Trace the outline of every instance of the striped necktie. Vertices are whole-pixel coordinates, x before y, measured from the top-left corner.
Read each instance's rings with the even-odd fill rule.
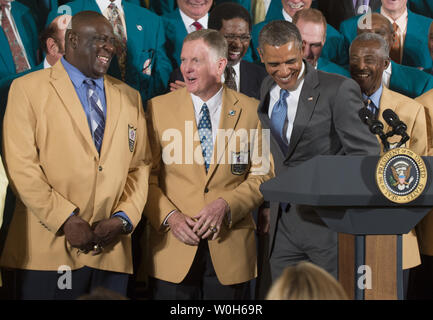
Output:
[[[206,172],[207,173],[211,162],[213,150],[212,127],[209,110],[205,102],[201,109],[201,117],[199,121],[198,127],[198,131],[202,150],[202,155],[203,155]]]
[[[196,31],[199,30],[203,29],[203,26],[197,21],[196,21],[191,24],[195,27]]]
[[[274,137],[277,141],[285,156],[288,150],[288,146],[286,142],[286,132],[284,131],[284,127],[287,117],[287,98],[289,95],[289,91],[282,89],[280,91],[280,98],[275,104],[272,111],[271,116],[271,132]]]
[[[25,57],[24,52],[24,48],[20,45],[16,36],[13,30],[11,21],[9,19],[6,13],[6,8],[11,5],[5,1],[0,1],[1,11],[2,16],[1,17],[1,27],[5,34],[9,44],[10,49],[13,59],[15,67],[16,73],[19,73],[30,69],[30,66]]]
[[[84,82],[87,88],[87,96],[89,104],[90,109],[91,127],[92,136],[95,144],[95,146],[99,154],[101,149],[103,138],[105,126],[105,119],[103,106],[99,97],[96,91],[96,86],[94,81],[90,79],[86,79]]]
[[[364,103],[366,107],[373,115],[376,120],[378,117],[378,108],[370,98],[367,98],[365,102]]]

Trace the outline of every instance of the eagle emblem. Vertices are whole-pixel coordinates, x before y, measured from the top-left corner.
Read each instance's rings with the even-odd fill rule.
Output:
[[[409,188],[410,185],[414,179],[415,178],[411,176],[411,171],[412,165],[411,165],[404,161],[398,161],[391,167],[392,173],[392,177],[390,178],[390,182],[393,187],[397,187],[399,189],[398,190],[402,191]]]

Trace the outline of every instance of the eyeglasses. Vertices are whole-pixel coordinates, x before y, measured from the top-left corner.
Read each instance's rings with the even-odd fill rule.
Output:
[[[249,42],[251,38],[251,36],[246,34],[238,36],[239,35],[230,34],[226,34],[228,35],[224,35],[225,39],[228,41],[234,41],[238,39],[242,42]]]

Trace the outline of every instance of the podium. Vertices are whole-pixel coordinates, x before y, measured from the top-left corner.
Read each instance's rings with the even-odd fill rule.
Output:
[[[375,174],[379,156],[317,156],[295,167],[288,167],[274,178],[262,184],[261,191],[267,201],[313,206],[325,224],[331,229],[339,233],[339,246],[338,279],[351,299],[361,300],[390,299],[403,299],[402,240],[402,235],[408,233],[433,208],[433,192],[432,179],[433,157],[421,157],[425,162],[428,178],[424,192],[417,198],[408,204],[395,204],[383,196],[376,184]],[[367,284],[371,282],[371,290]]]

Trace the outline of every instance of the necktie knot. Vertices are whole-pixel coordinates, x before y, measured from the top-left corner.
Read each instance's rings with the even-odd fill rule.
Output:
[[[280,92],[280,100],[287,99],[288,95],[289,97],[289,92],[287,90],[283,89],[281,89]]]
[[[199,30],[203,29],[203,26],[197,21],[193,22],[192,25],[197,29],[195,30]]]

